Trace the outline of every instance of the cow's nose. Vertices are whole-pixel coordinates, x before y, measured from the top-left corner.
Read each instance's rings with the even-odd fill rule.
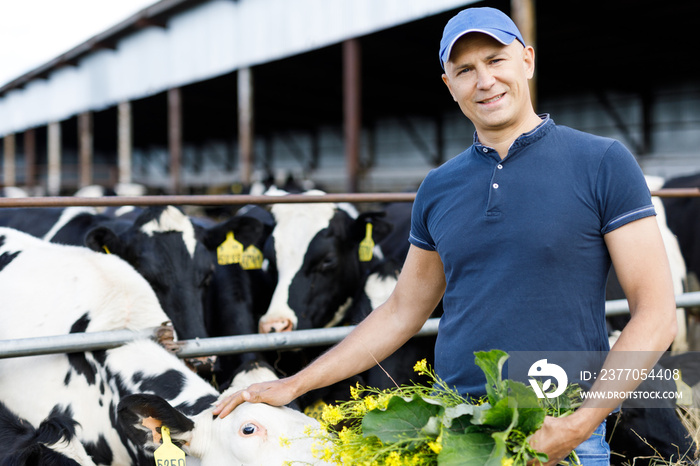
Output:
[[[293,331],[293,323],[290,319],[286,318],[279,318],[267,321],[261,321],[259,325],[259,333],[275,333]]]
[[[200,375],[208,375],[213,371],[217,358],[216,354],[211,356],[200,357],[194,358],[187,358],[185,361],[188,366],[192,370],[196,373]]]

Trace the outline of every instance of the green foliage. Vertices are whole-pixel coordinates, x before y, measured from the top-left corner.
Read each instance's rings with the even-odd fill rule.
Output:
[[[356,386],[351,391],[353,400],[324,408],[322,425],[329,435],[323,438],[332,445],[322,451],[322,459],[340,464],[397,466],[404,465],[427,465],[508,466],[523,465],[536,458],[546,462],[546,455],[537,452],[529,444],[530,436],[543,425],[545,415],[562,416],[570,414],[579,405],[577,385],[570,387],[557,399],[538,399],[531,387],[516,381],[502,379],[502,368],[509,355],[499,350],[475,353],[475,362],[486,375],[486,400],[467,400],[445,384],[424,361],[419,361],[413,369],[432,380],[431,386],[413,385],[384,390]]]

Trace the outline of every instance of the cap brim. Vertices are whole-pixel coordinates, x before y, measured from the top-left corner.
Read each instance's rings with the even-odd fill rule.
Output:
[[[475,33],[473,32],[482,33],[488,35],[504,45],[508,45],[518,38],[511,34],[500,31],[500,35],[492,30],[473,28],[464,31],[454,37],[446,49],[442,58],[441,63],[444,70],[444,64],[448,61],[451,54],[451,51],[454,45],[460,38],[469,33]]]

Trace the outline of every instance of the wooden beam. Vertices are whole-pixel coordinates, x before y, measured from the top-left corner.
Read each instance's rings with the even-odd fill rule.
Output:
[[[31,190],[35,187],[36,179],[36,132],[34,128],[25,130],[24,135],[25,174],[25,186]]]
[[[361,71],[360,44],[358,39],[348,39],[343,44],[343,103],[346,170],[346,189],[350,194],[358,191],[359,183],[358,179],[359,171],[360,136],[361,128]]]
[[[55,121],[48,124],[47,157],[48,166],[47,177],[47,193],[51,196],[56,196],[60,195],[61,183],[61,129],[60,122]]]
[[[132,130],[133,126],[132,119],[132,107],[130,101],[125,101],[118,104],[118,145],[117,149],[118,155],[118,183],[131,183],[132,179],[132,139],[133,141]]]
[[[93,123],[92,112],[88,111],[78,115],[78,142],[79,146],[78,150],[79,160],[79,187],[84,187],[93,184]]]
[[[511,0],[511,12],[512,18],[520,31],[526,44],[534,47],[537,53],[536,20],[536,15],[535,0]],[[533,106],[536,112],[537,106],[537,66],[533,77],[529,82],[530,93]]]
[[[173,88],[168,90],[167,96],[168,100],[168,141],[170,157],[170,166],[171,186],[170,191],[174,194],[178,194],[180,190],[181,180],[182,140],[183,142],[182,127],[182,97],[180,88]]]
[[[253,74],[251,68],[243,68],[238,70],[237,77],[238,113],[238,136],[239,158],[239,174],[241,183],[245,186],[250,186],[252,178],[252,174],[254,163],[254,97]]]
[[[4,156],[4,161],[2,185],[7,186],[16,186],[16,141],[14,132],[6,135],[3,140]]]

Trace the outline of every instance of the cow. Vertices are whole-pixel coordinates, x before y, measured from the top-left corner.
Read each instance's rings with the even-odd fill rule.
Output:
[[[652,202],[656,211],[656,218],[669,261],[674,292],[677,296],[688,289],[686,265],[679,242],[671,228],[667,215],[664,202],[658,197],[652,197]],[[677,311],[677,319],[678,331],[671,348],[677,352],[688,351],[687,320],[685,310],[680,308]],[[613,267],[611,268],[606,287],[606,300],[624,299],[625,297],[618,280]],[[614,342],[616,338],[629,320],[629,315],[620,315],[607,317],[609,331],[614,335],[610,342]],[[664,183],[663,178],[647,175],[645,178],[650,191],[658,191]]]
[[[607,437],[612,453],[611,464],[617,466],[633,464],[638,466],[658,464],[681,464],[681,460],[689,460],[690,465],[696,456],[697,448],[688,430],[679,419],[677,412],[677,400],[673,398],[651,400],[630,398],[623,403],[618,413],[609,416],[607,420]],[[673,375],[673,369],[679,369],[681,380],[689,386],[694,386],[700,389],[700,360],[692,351],[673,355],[665,354],[649,373],[662,376],[647,377],[638,387],[638,391],[651,392],[662,394],[674,394],[679,392],[676,380],[663,374]]]
[[[107,350],[0,359],[0,401],[33,426],[38,426],[51,412],[60,413],[76,423],[76,436],[95,465],[123,465],[152,464],[157,438],[142,425],[144,416],[169,427],[174,442],[204,466],[225,464],[272,465],[290,461],[313,463],[311,440],[304,434],[306,426],[319,427],[315,421],[294,410],[254,404],[245,405],[223,420],[212,417],[214,403],[231,392],[221,394],[207,382],[187,368],[175,355],[149,339],[138,339],[123,346]],[[0,227],[0,294],[3,298],[0,314],[4,324],[0,329],[0,339],[20,338],[121,329],[137,330],[157,326],[167,318],[150,286],[130,265],[115,255],[100,254],[86,248],[48,243],[16,230]],[[281,435],[291,441],[291,449],[279,445]]]
[[[203,338],[208,336],[204,321],[203,301],[215,267],[214,251],[226,237],[226,231],[235,231],[237,239],[246,245],[252,243],[262,229],[255,221],[234,221],[227,225],[217,225],[211,231],[197,226],[175,206],[141,208],[131,218],[115,217],[95,213],[94,209],[82,207],[71,207],[63,209],[43,208],[0,209],[0,226],[7,226],[21,230],[45,240],[60,244],[83,245],[95,251],[116,255],[124,259],[146,278],[158,297],[162,307],[168,315],[181,339]]]
[[[688,291],[700,291],[700,240],[700,220],[700,200],[696,197],[664,197],[662,200],[665,208],[669,228],[677,237],[680,249],[688,269]],[[688,337],[690,348],[696,350],[700,348],[700,307],[695,306],[688,309]],[[700,173],[677,177],[668,180],[663,184],[663,189],[686,188],[700,188]]]
[[[359,251],[371,228],[371,240],[378,245],[391,231],[392,226],[383,219],[384,211],[359,213],[351,204],[322,202],[298,204],[276,203],[269,209],[275,221],[265,252],[269,265],[268,273],[273,273],[278,278],[267,311],[259,320],[260,333],[284,332],[299,329],[320,328],[359,323],[371,310],[386,301],[396,285],[401,264],[385,258],[380,247],[368,248],[373,253],[361,262]],[[432,359],[433,343],[430,338],[411,341],[395,354],[361,377],[350,382],[360,381],[378,388],[384,388],[416,379],[411,369],[418,359]],[[285,374],[296,372],[321,352],[323,347],[272,354],[274,368]],[[343,399],[348,396],[347,382],[304,395],[299,400],[301,406],[306,408],[320,398],[325,402]],[[317,196],[325,193],[315,190],[304,193],[310,196]],[[284,191],[271,191],[268,195],[285,195]]]
[[[3,447],[0,451],[0,465],[84,466],[91,466],[95,465],[75,436],[77,423],[63,413],[53,410],[46,419],[41,422],[37,428],[33,426],[26,420],[19,417],[0,401],[0,443]]]

